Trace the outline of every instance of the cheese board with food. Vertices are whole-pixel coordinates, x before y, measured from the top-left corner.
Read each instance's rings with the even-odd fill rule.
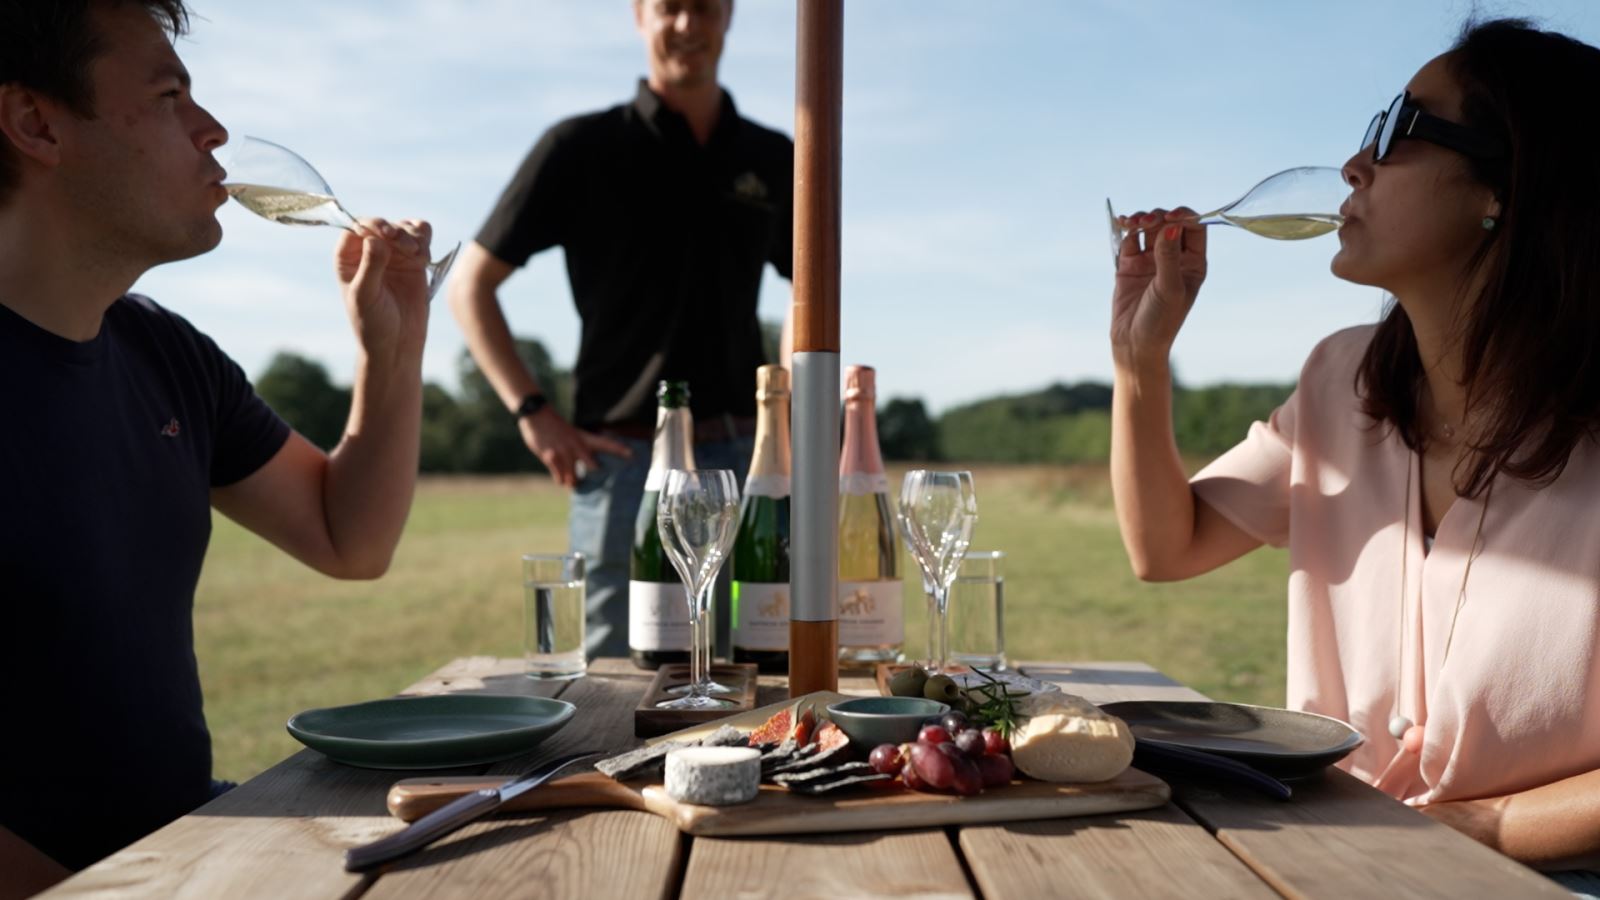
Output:
[[[679,731],[595,764],[596,770],[556,780],[519,796],[504,811],[534,811],[567,808],[617,808],[643,810],[666,818],[687,834],[727,836],[873,830],[1033,820],[1146,809],[1164,804],[1171,794],[1164,781],[1129,766],[1133,742],[1127,727],[1086,702],[1061,693],[1018,696],[1006,726],[979,729],[971,718],[927,698],[853,697],[822,691]],[[394,784],[387,799],[392,815],[413,821],[463,794],[500,783],[501,777],[412,778]]]

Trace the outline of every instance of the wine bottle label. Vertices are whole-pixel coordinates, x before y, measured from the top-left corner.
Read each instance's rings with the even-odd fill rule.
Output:
[[[628,641],[631,649],[646,651],[688,651],[691,646],[691,631],[686,591],[682,583],[666,583],[629,581],[629,622]]]
[[[775,651],[787,651],[789,647],[789,624],[790,616],[789,599],[790,585],[786,583],[735,582],[732,587],[732,602],[734,613],[733,645],[748,650]]]
[[[839,643],[841,647],[882,645],[904,643],[902,580],[894,579],[871,581],[841,581],[838,608],[838,625]]]
[[[789,497],[791,492],[791,477],[786,474],[752,474],[747,477],[745,492],[746,496],[757,496],[778,499]]]
[[[872,473],[856,473],[841,474],[839,480],[841,493],[851,495],[887,494],[889,487],[887,474],[882,472]]]

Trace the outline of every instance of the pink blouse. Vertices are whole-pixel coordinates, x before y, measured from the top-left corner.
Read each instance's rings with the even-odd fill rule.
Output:
[[[1194,476],[1195,493],[1242,529],[1272,546],[1289,547],[1287,699],[1290,707],[1346,720],[1367,739],[1341,766],[1411,805],[1513,793],[1600,768],[1600,449],[1591,440],[1578,445],[1560,479],[1542,489],[1500,477],[1487,500],[1457,498],[1439,524],[1431,552],[1424,553],[1418,460],[1389,426],[1377,426],[1360,410],[1354,379],[1374,325],[1334,333],[1311,353],[1294,394],[1239,444]],[[1387,729],[1395,712],[1425,726],[1421,757],[1403,751]],[[1471,546],[1481,521],[1483,534],[1462,593]]]

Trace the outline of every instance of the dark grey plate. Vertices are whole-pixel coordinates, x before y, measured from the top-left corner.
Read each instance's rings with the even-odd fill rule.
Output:
[[[1214,702],[1150,701],[1125,701],[1102,705],[1103,710],[1126,721],[1137,740],[1207,752],[1240,761],[1279,778],[1297,778],[1315,774],[1344,757],[1364,742],[1362,735],[1345,722],[1320,715],[1275,708]]]

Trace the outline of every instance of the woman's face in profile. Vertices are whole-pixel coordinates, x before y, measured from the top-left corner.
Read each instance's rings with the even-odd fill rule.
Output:
[[[1468,160],[1456,151],[1419,139],[1396,136],[1384,161],[1374,165],[1372,147],[1364,147],[1347,161],[1342,170],[1353,191],[1343,207],[1347,219],[1338,234],[1341,246],[1330,267],[1335,275],[1345,280],[1380,287],[1406,303],[1440,295],[1453,301],[1465,264],[1484,238],[1483,217],[1500,213],[1492,191],[1474,178]],[[1461,124],[1462,91],[1448,67],[1446,55],[1426,63],[1406,86],[1414,101],[1426,112]]]

